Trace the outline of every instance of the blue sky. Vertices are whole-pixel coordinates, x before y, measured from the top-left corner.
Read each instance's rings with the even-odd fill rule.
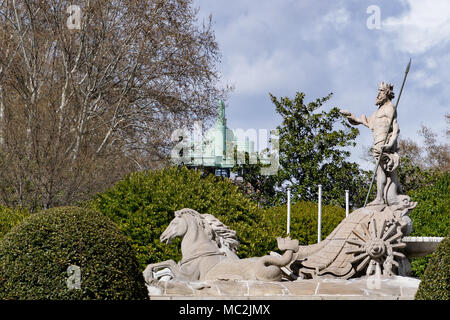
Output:
[[[421,124],[431,127],[443,137],[446,126],[444,115],[450,112],[449,74],[450,70],[450,0],[395,0],[391,1],[337,0],[194,0],[194,5],[200,8],[199,20],[205,19],[212,13],[216,37],[222,56],[222,61],[218,67],[222,75],[222,84],[235,86],[227,102],[228,127],[233,128],[273,129],[282,122],[269,98],[269,92],[278,97],[285,96],[293,98],[297,90],[305,93],[307,102],[334,92],[333,97],[324,108],[338,107],[349,110],[359,116],[363,113],[370,116],[375,110],[375,100],[379,81],[393,82],[397,96],[400,88],[407,62],[412,58],[412,67],[398,108],[398,118],[402,136],[422,142],[417,132]],[[372,141],[370,129],[360,126],[359,146],[352,150],[352,159],[367,168],[371,167],[361,159],[362,146],[370,146]],[[372,23],[373,11],[366,12],[371,4],[380,8],[380,29],[369,29],[367,25],[368,18]]]

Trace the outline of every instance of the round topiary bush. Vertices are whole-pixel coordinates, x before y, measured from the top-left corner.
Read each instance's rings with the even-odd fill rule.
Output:
[[[435,251],[431,256],[430,260],[422,278],[421,277],[421,282],[415,296],[415,299],[420,300],[450,300],[450,240],[448,235],[438,246]]]
[[[143,171],[130,174],[112,188],[101,194],[91,201],[90,205],[112,219],[129,238],[136,252],[140,265],[144,269],[147,264],[172,259],[176,261],[181,260],[180,241],[176,239],[169,245],[160,242],[159,237],[174,217],[174,211],[184,208],[190,208],[202,213],[212,214],[236,232],[240,242],[238,254],[241,258],[268,254],[271,250],[276,249],[276,236],[267,233],[266,229],[260,224],[262,213],[258,208],[257,204],[242,194],[231,180],[211,175],[205,177],[198,171],[185,168],[170,167],[165,169],[154,171]]]
[[[133,251],[127,239],[110,219],[91,209],[75,207],[63,207],[46,210],[32,215],[13,228],[0,241],[0,299],[78,299],[146,299],[148,295],[144,280]]]

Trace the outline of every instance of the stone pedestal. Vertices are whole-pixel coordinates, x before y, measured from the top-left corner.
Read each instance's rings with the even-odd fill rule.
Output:
[[[200,283],[187,283],[176,281],[160,281],[157,286],[148,286],[150,300],[196,300],[200,299],[207,300],[259,300],[263,299],[274,300],[284,299],[293,300],[334,300],[338,299],[353,300],[413,300],[419,284],[420,280],[408,277],[394,276],[392,277],[379,279],[368,277],[347,280],[339,279],[319,279],[273,282],[251,281],[227,281],[219,280],[204,282],[199,286],[206,285],[203,289],[197,289]]]

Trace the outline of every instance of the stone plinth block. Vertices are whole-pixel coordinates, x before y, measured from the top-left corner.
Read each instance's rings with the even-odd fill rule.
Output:
[[[399,299],[403,300],[414,299],[414,295],[420,283],[418,279],[407,277],[393,276],[391,277],[364,277],[350,280],[327,278],[304,280],[273,282],[234,280],[219,280],[202,282],[188,283],[177,281],[161,281],[155,286],[148,286],[150,299],[206,299],[297,299],[301,300],[308,299],[314,300],[318,299],[393,300]]]

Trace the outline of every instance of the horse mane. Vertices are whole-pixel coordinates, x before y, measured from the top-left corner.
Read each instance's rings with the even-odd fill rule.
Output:
[[[193,209],[185,208],[180,210],[176,211],[176,214],[188,214],[194,217],[199,226],[201,226],[212,241],[215,241],[217,245],[220,249],[229,250],[236,254],[239,243],[235,230],[232,230],[218,219],[210,214],[201,214]]]
[[[213,241],[214,239],[219,247],[219,248],[226,247],[233,252],[236,252],[239,245],[239,242],[237,238],[236,231],[232,230],[218,219],[210,214],[202,214],[203,218],[211,227],[214,233]]]

